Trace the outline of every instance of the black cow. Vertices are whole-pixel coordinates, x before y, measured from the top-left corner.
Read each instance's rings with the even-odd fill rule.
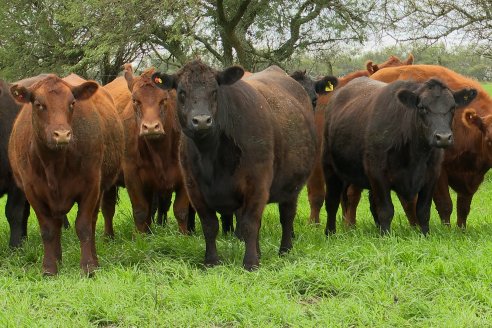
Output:
[[[444,148],[452,144],[451,124],[455,109],[465,106],[473,100],[478,92],[474,89],[464,89],[454,92],[438,79],[430,79],[423,83],[411,81],[398,81],[388,84],[363,77],[352,81],[334,94],[328,106],[326,117],[324,137],[323,166],[327,190],[326,205],[328,220],[325,232],[335,231],[336,215],[342,191],[349,184],[370,190],[370,208],[376,223],[383,233],[389,231],[390,225],[394,212],[390,193],[391,189],[408,202],[418,195],[416,213],[422,232],[426,234],[429,228],[430,209],[433,191],[440,171]]]
[[[279,204],[282,237],[280,254],[292,249],[291,233],[299,194],[313,166],[316,147],[312,107],[309,98],[303,88],[278,67],[272,67],[241,80],[244,73],[242,68],[234,66],[221,71],[214,70],[197,59],[185,65],[178,73],[171,75],[156,73],[153,81],[159,86],[166,89],[176,88],[178,116],[182,130],[180,158],[190,199],[200,217],[206,241],[205,264],[214,266],[219,261],[215,242],[218,230],[217,212],[228,215],[235,214],[246,246],[243,264],[246,269],[251,270],[259,266],[259,231],[263,210],[266,204],[273,202]]]
[[[338,79],[336,77],[327,75],[317,80],[312,79],[309,75],[306,74],[306,70],[298,70],[289,75],[298,82],[305,90],[310,98],[312,105],[313,111],[316,107],[317,103],[318,95],[326,94],[334,90],[338,83]]]
[[[0,195],[8,195],[5,212],[10,228],[10,235],[9,246],[13,247],[17,247],[21,245],[22,241],[27,235],[27,225],[30,207],[23,193],[15,183],[12,174],[12,170],[8,158],[8,143],[14,121],[21,107],[20,105],[15,102],[9,91],[10,87],[8,83],[0,80],[0,171]]]

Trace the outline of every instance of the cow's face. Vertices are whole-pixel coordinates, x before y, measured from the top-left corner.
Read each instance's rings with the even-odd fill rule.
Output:
[[[167,109],[172,101],[170,92],[156,87],[151,80],[151,75],[155,72],[151,68],[138,77],[134,77],[131,65],[127,64],[125,67],[125,78],[132,93],[132,103],[139,131],[139,136],[148,139],[159,139],[165,135],[165,114]]]
[[[310,99],[314,110],[317,104],[318,95],[327,94],[334,90],[338,83],[338,79],[333,76],[326,76],[318,80],[314,80],[307,75],[306,76],[306,71],[296,71],[290,75],[290,76],[300,84],[304,88],[308,95]]]
[[[468,108],[463,111],[461,119],[467,129],[477,130],[481,135],[481,141],[482,153],[486,160],[489,165],[492,165],[492,115],[488,115],[483,117],[480,117],[473,108]]]
[[[64,148],[72,141],[72,128],[71,126],[73,113],[76,106],[76,102],[90,98],[97,90],[98,84],[94,82],[86,82],[78,86],[72,86],[62,80],[56,76],[51,75],[28,88],[17,85],[11,86],[11,92],[13,96],[18,102],[25,103],[30,103],[32,106],[32,122],[34,132],[38,140],[52,150]]]
[[[169,75],[161,73],[155,73],[153,76],[153,82],[159,87],[165,89],[176,89],[177,105],[178,116],[183,132],[189,136],[200,138],[208,135],[215,129],[218,107],[218,100],[221,89],[220,87],[224,85],[230,85],[241,79],[245,71],[241,67],[233,66],[222,71],[216,71],[206,65],[199,60],[195,60],[187,64],[175,75]]]
[[[428,140],[429,145],[434,147],[445,148],[452,145],[453,141],[453,134],[451,128],[454,113],[457,108],[461,108],[467,105],[476,97],[477,91],[474,89],[464,89],[454,92],[449,89],[441,82],[435,79],[431,79],[426,82],[417,91],[404,90],[400,90],[397,95],[400,102],[409,107],[418,111],[417,117],[422,132]]]

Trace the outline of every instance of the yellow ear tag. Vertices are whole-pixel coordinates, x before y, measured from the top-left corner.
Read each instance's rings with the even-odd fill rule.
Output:
[[[326,85],[325,90],[326,92],[333,91],[334,88],[333,87],[332,83],[328,81]]]
[[[162,84],[163,82],[161,78],[159,77],[155,77],[154,82],[157,84]]]
[[[469,95],[465,95],[464,98],[465,101],[467,101],[469,97],[467,96]]]

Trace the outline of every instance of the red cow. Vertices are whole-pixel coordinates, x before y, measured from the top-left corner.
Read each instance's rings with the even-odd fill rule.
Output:
[[[176,115],[175,91],[166,91],[156,87],[151,81],[151,77],[154,72],[153,68],[147,70],[139,76],[134,76],[131,65],[126,63],[124,77],[118,78],[104,87],[112,94],[124,126],[125,136],[125,155],[123,163],[124,180],[132,203],[135,225],[140,232],[150,232],[152,205],[154,195],[158,195],[166,210],[171,201],[172,193],[176,193],[173,209],[181,232],[186,233],[194,229],[194,211],[190,207],[179,165],[178,151],[180,136],[180,131]]]
[[[75,226],[81,248],[81,256],[80,265],[84,273],[91,274],[98,265],[95,244],[95,225],[102,193],[113,185],[118,174],[123,153],[123,128],[115,109],[112,97],[95,82],[84,80],[74,75],[61,79],[54,75],[50,75],[28,87],[17,85],[11,86],[11,93],[23,106],[14,124],[9,144],[9,158],[15,180],[26,196],[38,218],[44,247],[43,272],[47,275],[57,274],[57,263],[62,257],[60,236],[63,219],[75,202],[79,204]]]

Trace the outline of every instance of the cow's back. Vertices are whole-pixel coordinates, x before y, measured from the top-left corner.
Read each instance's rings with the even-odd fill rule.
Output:
[[[117,112],[121,115],[124,111],[126,106],[131,100],[131,93],[128,88],[128,84],[124,77],[120,76],[115,79],[109,83],[103,86],[103,90],[104,89],[109,92],[112,97],[116,107]]]
[[[273,66],[261,72],[253,74],[243,80],[255,88],[267,101],[272,115],[276,138],[275,143],[275,165],[276,169],[271,189],[271,201],[276,201],[278,196],[283,197],[282,192],[286,185],[300,185],[297,181],[288,181],[297,179],[303,183],[308,176],[314,163],[316,147],[316,134],[314,126],[314,117],[311,104],[308,95],[301,85],[291,78],[280,68]]]

